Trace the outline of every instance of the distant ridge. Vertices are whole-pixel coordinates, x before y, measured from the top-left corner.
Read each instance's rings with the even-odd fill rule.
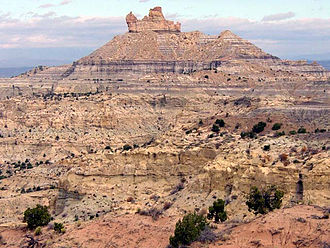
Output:
[[[308,64],[306,60],[295,61],[283,60],[264,51],[247,40],[240,37],[228,30],[223,31],[218,35],[208,35],[198,31],[188,32],[181,32],[181,24],[165,19],[160,6],[149,10],[149,15],[139,20],[131,11],[126,18],[129,31],[124,34],[115,36],[112,40],[90,54],[68,65],[59,66],[55,68],[49,67],[41,67],[22,76],[43,79],[68,79],[105,80],[117,78],[121,80],[125,78],[131,80],[138,80],[143,75],[171,73],[178,74],[187,74],[207,70],[223,70],[225,66],[233,73],[238,73],[243,70],[254,71],[254,66],[263,67],[262,73],[269,71],[286,72],[300,74],[304,73],[315,76],[328,77],[330,73],[317,63]]]

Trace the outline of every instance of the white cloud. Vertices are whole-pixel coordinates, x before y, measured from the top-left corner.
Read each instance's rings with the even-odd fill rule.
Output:
[[[50,8],[55,6],[57,5],[52,4],[48,3],[50,4],[44,4],[39,6],[39,8]]]
[[[263,17],[262,21],[280,21],[289,19],[294,17],[295,15],[296,14],[292,12],[289,12],[285,13],[279,13],[271,15],[265,16]]]
[[[73,0],[64,0],[62,1],[58,4],[47,3],[47,4],[40,5],[39,8],[49,8],[61,6],[70,4],[72,1]]]
[[[4,44],[11,44],[12,47],[72,47],[93,47],[102,45],[106,41],[110,40],[113,36],[126,31],[126,24],[124,18],[118,17],[110,17],[106,18],[98,17],[79,17],[57,16],[55,12],[49,12],[42,15],[30,13],[28,19],[14,19],[7,15],[0,16],[0,34],[1,38],[0,43],[0,47],[4,47]],[[20,39],[13,40],[12,37],[20,37]]]
[[[47,37],[49,36],[43,35],[31,35],[33,36],[28,36],[26,37],[26,41],[28,41],[34,43],[42,44],[45,43],[49,43],[47,44],[57,42],[57,39],[52,38],[54,39]]]

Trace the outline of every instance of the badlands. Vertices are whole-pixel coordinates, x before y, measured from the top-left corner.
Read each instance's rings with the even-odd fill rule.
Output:
[[[330,72],[314,62],[282,60],[263,51],[249,42],[227,30],[216,36],[207,35],[200,32],[181,32],[181,24],[166,20],[160,7],[155,7],[142,20],[138,20],[132,12],[127,15],[128,32],[118,36],[91,54],[69,65],[53,67],[40,66],[16,77],[0,78],[0,247],[166,247],[175,228],[175,222],[189,212],[204,213],[216,199],[225,199],[228,220],[220,224],[212,224],[215,240],[206,243],[194,242],[191,247],[330,247],[329,222],[330,190],[329,124],[330,118]],[[252,186],[263,188],[274,184],[284,192],[282,208],[262,216],[253,216],[244,202]],[[28,230],[23,222],[23,213],[28,207],[33,208],[38,204],[48,206],[54,221],[64,223],[66,234],[58,234],[44,226],[39,236]],[[255,133],[250,132],[258,122],[266,123],[264,129]]]

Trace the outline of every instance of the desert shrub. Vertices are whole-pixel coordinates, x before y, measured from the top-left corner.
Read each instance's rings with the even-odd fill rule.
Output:
[[[202,216],[195,213],[190,213],[186,215],[185,215],[182,220],[179,220],[176,224],[175,230],[174,232],[174,236],[171,236],[169,240],[170,242],[171,247],[176,248],[180,247],[181,246],[188,245],[197,240],[200,236],[202,231],[205,230],[206,226],[207,226],[207,222],[206,218]]]
[[[24,213],[24,223],[25,221],[28,225],[28,229],[33,229],[39,226],[43,226],[47,225],[50,221],[51,220],[51,216],[49,212],[48,213],[48,208],[45,206],[37,205],[36,207],[31,209],[29,207]]]
[[[188,136],[188,134],[192,133],[192,130],[188,130],[185,132]]]
[[[279,130],[281,128],[282,124],[283,123],[275,123],[272,128],[272,130]]]
[[[65,229],[63,223],[59,223],[55,222],[54,225],[54,231],[55,231],[59,233],[64,233],[65,231]]]
[[[133,202],[135,202],[134,198],[130,196],[130,197],[127,198],[127,202],[135,203]]]
[[[24,161],[21,165],[20,163],[20,170],[22,170],[26,169],[26,165]]]
[[[176,186],[170,193],[170,195],[176,194],[178,192],[184,189],[184,182],[181,182],[177,185]]]
[[[208,219],[210,220],[214,219],[217,224],[220,220],[222,222],[226,220],[227,220],[227,215],[225,209],[224,211],[225,203],[222,199],[218,199],[218,200],[213,202],[213,205],[209,207],[209,212],[207,216]]]
[[[131,146],[127,144],[123,146],[123,151],[127,151],[132,150],[132,146]]]
[[[149,199],[153,200],[157,202],[159,200],[160,196],[158,195],[154,195],[156,194],[152,195],[151,195]]]
[[[270,149],[270,145],[264,145],[263,150],[265,151],[269,151]]]
[[[171,207],[173,203],[171,202],[165,202],[163,206],[163,210],[167,210]]]
[[[264,122],[259,122],[259,123],[253,126],[252,131],[252,132],[257,133],[259,133],[263,131],[267,124]]]
[[[257,135],[253,132],[241,132],[240,136],[242,137],[240,138],[247,138],[245,137],[251,138],[255,138],[256,136]]]
[[[255,215],[260,214],[265,214],[275,209],[279,209],[280,208],[282,203],[282,199],[284,195],[283,191],[279,190],[274,186],[270,186],[265,190],[261,190],[261,191],[256,187],[252,187],[249,194],[247,198],[246,204],[248,207],[249,211],[253,211]]]
[[[289,133],[290,135],[294,135],[298,133],[294,130],[293,130],[289,131]]]
[[[283,132],[276,132],[274,135],[274,137],[278,137],[283,136],[285,135],[285,131],[281,131]]]
[[[216,132],[214,133],[218,133],[220,130],[219,126],[215,124],[213,124],[211,131]]]
[[[105,148],[105,150],[111,150],[111,148],[108,144]]]
[[[215,121],[215,125],[216,124],[220,127],[224,127],[225,125],[225,123],[223,119],[218,119]]]
[[[199,242],[204,243],[209,243],[217,241],[218,239],[217,235],[215,234],[209,226],[206,226],[204,230],[201,233],[198,239]]]
[[[138,209],[137,213],[144,216],[151,216],[153,220],[158,220],[159,216],[163,213],[162,211],[156,208],[151,208],[147,210],[142,210]]]
[[[297,133],[302,134],[306,133],[307,132],[305,128],[304,127],[300,127],[297,132]]]
[[[42,234],[42,230],[40,226],[36,228],[34,234],[37,236],[41,234]]]

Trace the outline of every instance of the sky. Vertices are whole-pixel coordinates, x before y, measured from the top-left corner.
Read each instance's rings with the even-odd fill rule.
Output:
[[[0,67],[47,65],[54,65],[71,62],[85,56],[117,35],[127,32],[125,17],[131,10],[139,19],[148,14],[149,9],[156,6],[162,6],[164,15],[168,19],[181,22],[183,31],[190,31],[199,30],[208,34],[218,34],[228,29],[245,39],[249,40],[267,52],[285,59],[299,59],[303,58],[319,60],[330,60],[330,0],[206,0],[202,1],[190,0],[128,0],[124,1],[116,0],[0,0],[1,5],[0,14]]]

